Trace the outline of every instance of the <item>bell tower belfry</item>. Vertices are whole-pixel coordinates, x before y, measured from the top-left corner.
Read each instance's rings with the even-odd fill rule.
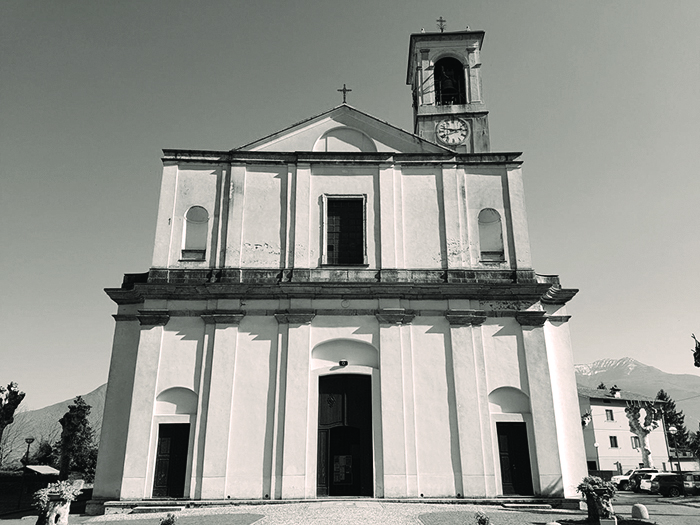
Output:
[[[454,32],[415,33],[410,36],[407,82],[412,88],[414,116],[414,133],[425,139],[433,141],[461,153],[481,153],[490,151],[488,123],[488,112],[482,98],[480,69],[481,63],[480,54],[485,32],[465,30]]]

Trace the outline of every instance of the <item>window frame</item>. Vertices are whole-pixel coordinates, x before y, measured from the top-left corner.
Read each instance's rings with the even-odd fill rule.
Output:
[[[321,212],[322,228],[322,241],[321,250],[322,254],[321,263],[322,266],[336,267],[365,267],[369,266],[367,252],[367,194],[322,194],[322,208]],[[329,200],[342,200],[340,199],[353,200],[362,200],[362,254],[363,262],[351,264],[337,264],[328,262],[328,214]]]
[[[620,448],[617,436],[610,435],[612,436],[609,436],[610,446],[610,448]]]
[[[613,409],[605,409],[606,421],[615,421]]]

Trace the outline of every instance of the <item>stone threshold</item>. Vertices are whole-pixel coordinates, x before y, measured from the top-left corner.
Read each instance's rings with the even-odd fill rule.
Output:
[[[88,502],[89,514],[93,515],[102,514],[125,514],[155,512],[175,512],[187,508],[269,505],[311,503],[346,502],[353,501],[364,502],[418,504],[491,505],[513,510],[541,510],[558,509],[579,510],[579,499],[554,497],[530,496],[511,497],[507,496],[500,496],[491,498],[381,498],[361,497],[326,497],[306,499],[238,499],[213,500],[171,499],[157,499],[106,501],[92,500]]]

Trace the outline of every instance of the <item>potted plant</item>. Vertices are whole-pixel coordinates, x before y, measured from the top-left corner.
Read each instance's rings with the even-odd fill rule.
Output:
[[[34,497],[34,506],[40,510],[36,525],[67,525],[70,508],[70,503],[75,500],[82,488],[83,483],[81,479],[80,481],[73,483],[66,481],[62,481],[50,484],[46,487],[35,492]]]
[[[588,510],[588,522],[593,523],[598,522],[602,525],[616,525],[617,522],[612,505],[612,500],[616,492],[616,487],[612,482],[606,481],[596,476],[587,476],[583,480],[577,487],[577,491],[585,496]]]

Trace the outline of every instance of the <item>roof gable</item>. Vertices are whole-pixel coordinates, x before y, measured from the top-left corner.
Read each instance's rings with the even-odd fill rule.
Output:
[[[451,150],[407,132],[358,110],[345,103],[326,112],[295,124],[287,128],[235,149],[233,151],[259,151],[282,152],[307,151],[363,152],[426,153],[445,153]]]

